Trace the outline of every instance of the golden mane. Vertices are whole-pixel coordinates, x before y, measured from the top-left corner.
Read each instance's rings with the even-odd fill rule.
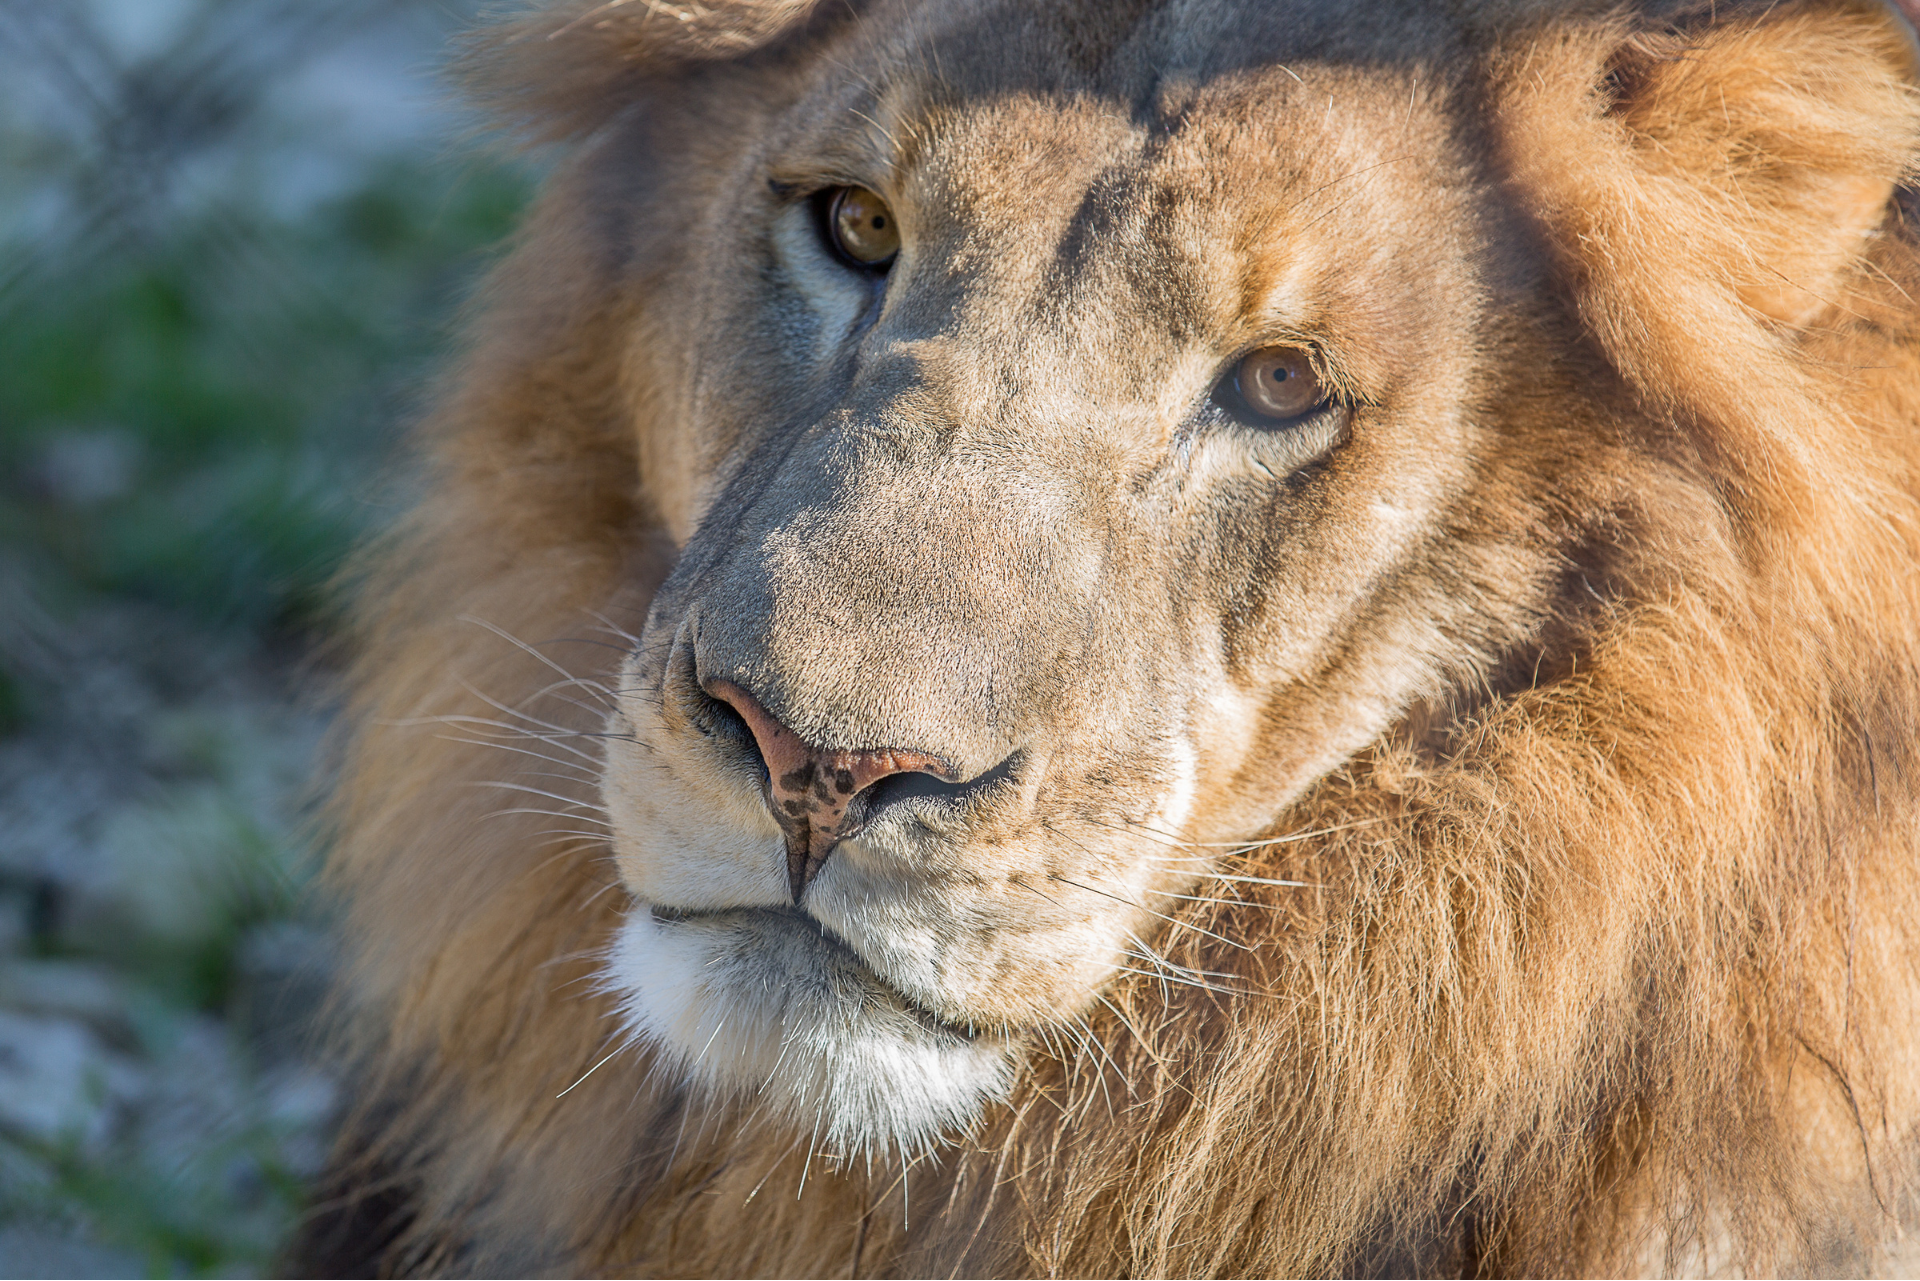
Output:
[[[1137,1275],[1841,1269],[1870,1267],[1911,1209],[1920,1100],[1920,879],[1914,865],[1920,793],[1920,362],[1914,323],[1920,256],[1904,199],[1877,199],[1859,257],[1776,266],[1839,200],[1832,174],[1907,179],[1920,147],[1909,50],[1871,6],[1804,4],[1625,16],[1598,8],[1516,5],[1459,21],[1477,61],[1449,73],[1480,105],[1481,142],[1558,275],[1560,318],[1513,359],[1604,370],[1634,462],[1536,650],[1420,712],[1316,785],[1232,865],[1240,894],[1189,902],[1162,953],[1212,980],[1180,989],[1137,975],[1107,988],[1081,1043],[1037,1047],[1007,1103],[957,1146],[903,1168],[766,1148],[745,1107],[708,1102],[669,1079],[597,1067],[615,1046],[614,998],[595,985],[623,895],[591,808],[596,683],[609,683],[675,550],[633,479],[648,465],[649,399],[629,354],[672,323],[648,291],[649,261],[673,250],[643,218],[610,233],[611,186],[643,180],[592,162],[607,124],[644,108],[668,131],[711,60],[761,59],[769,81],[851,18],[795,3],[558,6],[487,35],[476,73],[507,116],[577,144],[484,297],[477,332],[423,436],[428,486],[416,510],[363,559],[358,656],[331,882],[349,902],[346,1010],[358,1106],[304,1249],[308,1266],[470,1273]]]

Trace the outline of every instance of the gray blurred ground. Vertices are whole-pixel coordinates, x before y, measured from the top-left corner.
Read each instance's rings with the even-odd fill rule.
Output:
[[[270,1269],[326,1148],[339,1096],[306,1031],[333,955],[325,908],[308,889],[318,844],[312,784],[329,711],[328,639],[338,630],[333,578],[350,543],[394,509],[392,440],[446,343],[448,317],[525,195],[525,175],[454,144],[461,125],[433,76],[447,38],[473,7],[442,0],[0,0],[0,1276],[251,1275]]]

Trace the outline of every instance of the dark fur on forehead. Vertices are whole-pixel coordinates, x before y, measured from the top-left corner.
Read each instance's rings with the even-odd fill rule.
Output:
[[[875,21],[886,0],[722,0],[718,3],[669,4],[659,0],[562,0],[483,27],[470,37],[455,69],[465,90],[499,123],[538,142],[587,135],[646,92],[649,82],[676,79],[722,61],[772,67],[838,29]],[[1358,44],[1337,3],[1248,7],[1205,0],[1115,0],[1094,17],[1066,5],[977,6],[974,13],[943,21],[936,16],[923,65],[927,80],[967,91],[990,92],[997,84],[1075,92],[1145,56],[1144,41],[1154,45],[1152,66],[1142,62],[1135,71],[1150,86],[1172,78],[1202,77],[1280,56],[1364,63],[1399,56],[1434,57],[1450,42],[1432,7],[1410,4],[1404,14],[1383,13]]]
[[[1115,0],[1095,18],[1066,5],[982,6],[931,38],[924,66],[928,80],[965,91],[986,92],[1001,84],[1074,91],[1142,56],[1142,41],[1153,43],[1153,64],[1136,68],[1149,85],[1206,77],[1279,58],[1326,60],[1352,65],[1411,60],[1438,65],[1459,37],[1454,23],[1468,29],[1623,10],[1596,0],[1542,6],[1535,0],[1499,0],[1450,12],[1423,3],[1381,5],[1373,22],[1356,31],[1338,3],[1242,6],[1211,0]],[[556,141],[589,134],[647,92],[648,83],[677,79],[717,63],[744,63],[769,69],[841,28],[876,22],[887,0],[732,0],[680,4],[657,0],[566,0],[536,6],[481,28],[468,38],[455,70],[464,89],[496,122],[535,141]],[[1684,49],[1688,32],[1740,6],[1742,0],[1657,0],[1629,9],[1637,42],[1622,52],[1627,61]]]

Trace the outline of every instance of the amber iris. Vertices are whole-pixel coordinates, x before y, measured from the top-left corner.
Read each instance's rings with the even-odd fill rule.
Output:
[[[831,197],[828,213],[828,227],[835,249],[850,261],[864,267],[883,268],[898,254],[900,238],[897,222],[892,212],[878,194],[864,187],[850,186],[837,189]]]
[[[1321,406],[1327,396],[1307,352],[1300,347],[1272,346],[1256,350],[1243,357],[1235,371],[1235,383],[1241,399],[1255,416],[1277,422],[1297,418]]]

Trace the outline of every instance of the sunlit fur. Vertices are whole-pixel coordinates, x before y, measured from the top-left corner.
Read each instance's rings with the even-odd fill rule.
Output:
[[[481,37],[473,75],[505,121],[567,149],[521,239],[483,294],[473,340],[421,435],[426,481],[417,505],[361,563],[359,642],[330,883],[345,897],[350,960],[341,1000],[357,1100],[301,1265],[483,1274],[1307,1275],[1883,1272],[1912,1207],[1920,1101],[1920,472],[1919,251],[1903,194],[1920,142],[1912,50],[1899,20],[1867,3],[1285,5],[1271,0],[605,4],[562,3]],[[1370,487],[1300,518],[1325,547],[1388,548],[1393,572],[1359,583],[1354,557],[1318,557],[1284,612],[1234,635],[1234,664],[1315,672],[1274,690],[1212,675],[1179,688],[1238,745],[1161,756],[1106,820],[1087,782],[1062,812],[1074,840],[1137,869],[1156,894],[1137,950],[1086,958],[1110,977],[1034,996],[1049,1017],[1007,1030],[1014,1069],[953,1084],[900,1151],[861,1144],[862,1110],[907,1115],[899,1094],[874,1094],[823,1144],[820,1082],[860,1070],[861,1045],[835,1061],[778,1010],[820,1079],[755,1082],[772,1032],[726,1045],[717,1020],[632,976],[692,966],[628,891],[672,851],[614,854],[618,788],[665,807],[680,793],[606,726],[647,712],[630,677],[654,596],[685,548],[729,521],[708,481],[736,424],[712,418],[759,356],[697,318],[753,308],[766,279],[715,250],[741,235],[733,174],[776,161],[809,84],[940,85],[956,129],[980,112],[1041,160],[1030,173],[938,153],[1015,227],[1056,228],[1074,212],[1048,205],[1089,146],[1140,126],[1105,96],[1159,59],[1196,69],[1177,149],[1211,129],[1253,149],[1327,137],[1330,189],[1197,167],[1149,233],[1196,209],[1194,252],[1313,290],[1272,303],[1372,326],[1341,349],[1358,408],[1324,483],[1433,427]],[[1135,320],[1052,366],[1065,339],[1007,317],[1001,345],[1070,394],[1107,390],[1171,350]],[[1257,439],[1195,463],[1192,488],[1257,484]],[[745,801],[691,815],[714,840],[762,840]],[[997,256],[953,254],[953,273],[997,287],[1024,242]],[[1141,697],[1110,668],[1080,673],[1087,706]],[[839,117],[911,153],[939,131]],[[1099,302],[1184,306],[1146,274]],[[1020,1000],[1017,986],[949,994],[958,1013]],[[1265,58],[1238,100],[1206,68]],[[1196,592],[1246,566],[1192,559]],[[1059,332],[1102,321],[1063,297]],[[1006,82],[1029,64],[1059,69],[1051,86]],[[1194,781],[1165,827],[1176,760]],[[1142,614],[1140,644],[1180,635]],[[1131,245],[1091,239],[1086,262]]]

